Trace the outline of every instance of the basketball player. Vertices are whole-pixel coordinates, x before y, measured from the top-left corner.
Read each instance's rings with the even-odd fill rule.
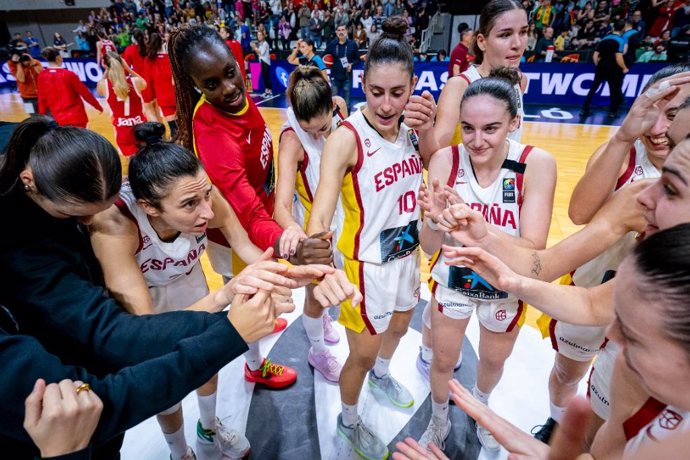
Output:
[[[360,456],[371,459],[382,459],[388,456],[387,446],[358,417],[357,403],[364,380],[368,373],[368,384],[375,397],[403,408],[413,406],[411,393],[389,374],[389,364],[400,339],[406,332],[415,306],[419,299],[418,208],[416,202],[416,192],[422,181],[422,159],[416,148],[417,140],[415,133],[399,120],[416,82],[413,70],[413,52],[403,38],[408,25],[401,17],[390,17],[383,24],[383,34],[369,49],[364,69],[363,83],[367,104],[347,119],[328,139],[322,155],[319,184],[307,226],[307,235],[330,230],[340,195],[345,216],[337,246],[342,255],[344,269],[350,280],[360,288],[364,299],[358,308],[348,302],[342,303],[339,321],[346,327],[350,353],[340,375],[342,413],[338,416],[337,431]]]
[[[520,80],[517,71],[505,67],[500,73],[504,77],[490,77],[476,81],[469,85],[460,105],[463,144],[439,150],[430,159],[429,178],[437,192],[420,193],[420,204],[427,212],[424,226],[420,234],[422,249],[428,254],[433,254],[430,286],[433,296],[430,303],[432,339],[435,351],[431,366],[432,418],[419,444],[426,445],[431,442],[442,448],[451,428],[448,416],[448,383],[461,350],[463,336],[472,313],[476,310],[480,325],[479,365],[473,395],[486,404],[493,389],[500,379],[505,361],[512,351],[525,312],[521,301],[509,292],[496,290],[466,267],[449,267],[440,251],[443,242],[449,245],[457,244],[438,227],[437,219],[447,205],[437,184],[443,183],[454,189],[472,209],[480,210],[487,222],[511,236],[515,243],[523,246],[541,248],[545,246],[551,219],[556,178],[556,164],[552,156],[545,151],[520,144],[508,138],[509,133],[517,129],[519,124],[518,99],[513,87]],[[478,426],[477,433],[483,448],[494,451],[500,447],[488,431]]]
[[[612,139],[597,149],[589,160],[585,173],[576,186],[570,201],[569,212],[574,224],[586,224],[611,194],[627,184],[640,179],[660,177],[662,164],[669,152],[669,140],[666,133],[682,99],[677,97],[674,102],[663,101],[662,109],[665,115],[646,132],[640,133],[634,120],[628,117]],[[608,384],[613,363],[609,356],[615,356],[615,343],[609,344],[605,337],[605,327],[587,327],[577,326],[543,316],[538,322],[546,335],[550,336],[556,355],[549,379],[550,416],[534,437],[548,444],[554,426],[561,420],[569,401],[577,392],[578,383],[588,370],[592,360],[602,346],[606,347],[593,369],[590,379],[590,391],[592,408],[597,418],[593,423],[589,442],[598,428],[609,415],[609,393],[604,391]],[[632,231],[603,254],[564,277],[561,282],[586,287],[592,287],[604,282],[614,275],[617,267],[634,245],[635,235]],[[685,65],[674,65],[665,68],[655,73],[645,86],[643,93],[662,79],[689,70]],[[606,369],[610,373],[602,374]]]
[[[149,145],[137,153],[130,162],[127,182],[123,183],[119,200],[107,211],[96,216],[92,230],[92,245],[104,272],[107,287],[128,311],[135,314],[147,314],[180,309],[218,311],[228,305],[237,284],[243,282],[237,277],[223,290],[209,294],[200,259],[207,245],[206,228],[219,227],[241,257],[250,262],[265,260],[258,249],[252,245],[228,204],[212,187],[197,158],[182,147],[149,137]],[[225,457],[242,459],[249,451],[249,442],[242,434],[224,427],[216,417],[217,375],[197,390],[201,418],[197,424],[197,445],[206,452],[214,443]],[[157,416],[174,459],[192,459],[193,454],[185,439],[181,405],[177,404]],[[263,273],[276,281],[289,281],[282,293],[274,290],[274,302],[291,303],[289,287],[298,286],[279,275]],[[319,276],[325,272],[311,267],[304,267],[311,276]],[[285,375],[282,380],[287,384],[292,383],[292,376]],[[158,136],[164,135],[164,127],[158,123]]]
[[[275,219],[283,228],[296,227],[304,229],[309,218],[314,195],[318,186],[321,154],[327,138],[340,124],[348,114],[345,102],[341,97],[331,97],[330,85],[316,67],[303,65],[296,68],[290,76],[287,95],[290,105],[287,110],[287,122],[283,125],[280,137],[278,160],[278,178],[276,188],[275,211]],[[325,343],[333,344],[339,341],[338,333],[331,324],[331,317],[314,298],[311,286],[307,286],[302,321],[311,345],[308,356],[309,363],[329,381],[337,384],[342,366],[326,347]]]
[[[44,114],[50,113],[58,124],[64,126],[87,127],[88,119],[83,101],[87,102],[101,113],[103,108],[86,86],[79,79],[76,74],[62,66],[62,57],[56,48],[47,47],[42,50],[42,55],[48,62],[48,66],[37,76],[39,113]]]
[[[424,154],[430,154],[444,147],[461,143],[460,102],[468,86],[473,82],[490,75],[493,69],[508,67],[517,69],[521,58],[526,48],[528,23],[526,12],[518,0],[492,0],[482,9],[480,20],[473,47],[473,52],[476,57],[473,64],[466,71],[455,77],[449,78],[440,95],[433,130],[420,133],[420,148]],[[422,345],[417,360],[418,371],[428,379],[433,355],[431,344],[429,303],[425,308],[423,319]],[[527,84],[527,77],[520,73],[520,78],[514,87],[518,103],[518,127],[509,133],[509,138],[517,142],[521,140],[524,111],[523,94]],[[456,364],[456,369],[460,367],[461,361]]]
[[[214,29],[204,26],[182,28],[171,35],[169,47],[178,103],[180,124],[179,143],[196,153],[204,166],[212,182],[230,204],[253,243],[263,250],[274,246],[276,254],[296,262],[331,263],[330,243],[322,237],[302,239],[303,231],[297,228],[282,229],[270,216],[274,207],[273,150],[270,132],[253,100],[247,97],[238,64],[226,44]],[[258,348],[248,361],[245,378],[273,388],[273,381],[284,374],[296,377],[295,370],[272,362],[269,368],[261,369],[263,360]],[[232,255],[223,236],[210,234],[209,257],[215,270],[229,279],[242,263],[230,263]]]
[[[96,31],[98,39],[96,43],[96,48],[97,54],[96,59],[99,65],[105,69],[104,62],[105,55],[109,52],[117,53],[117,49],[114,43],[109,39],[107,34],[105,28],[101,26],[96,28]]]
[[[113,52],[109,52],[104,55],[103,63],[105,70],[103,77],[97,85],[97,92],[101,97],[105,97],[112,113],[111,119],[115,132],[116,142],[122,155],[130,156],[138,151],[134,134],[134,128],[146,121],[143,109],[143,104],[140,93],[146,88],[146,82],[124,62],[120,56]]]
[[[148,85],[146,89],[143,93],[144,100],[147,101],[147,109],[155,113],[160,110],[169,127],[171,139],[175,139],[177,131],[176,114],[176,101],[175,97],[176,90],[171,71],[170,57],[160,35],[156,33],[152,33],[147,44],[147,54],[145,62],[145,69],[144,76]]]

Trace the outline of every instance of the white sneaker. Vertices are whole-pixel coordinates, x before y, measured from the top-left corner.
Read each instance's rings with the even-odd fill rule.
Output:
[[[489,430],[477,425],[476,433],[482,447],[488,451],[493,452],[497,452],[500,448],[500,444],[496,440]]]
[[[223,459],[239,459],[244,458],[250,453],[250,445],[248,439],[242,434],[232,429],[225,427],[217,417],[214,429],[205,429],[199,420],[197,424],[197,443],[201,445],[213,444],[220,452]]]
[[[420,446],[421,446],[429,451],[428,444],[435,444],[439,449],[444,450],[445,448],[445,442],[451,430],[451,423],[448,419],[445,424],[436,424],[433,416],[432,416],[428,426],[419,441]]]

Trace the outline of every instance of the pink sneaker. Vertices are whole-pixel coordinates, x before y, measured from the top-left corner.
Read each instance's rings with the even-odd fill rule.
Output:
[[[335,356],[332,355],[328,349],[322,352],[315,352],[313,348],[310,348],[308,355],[308,361],[312,367],[321,373],[324,377],[327,380],[334,383],[338,383],[340,375],[342,369],[342,365],[338,361]]]
[[[333,327],[332,323],[332,319],[326,311],[323,316],[324,341],[329,344],[335,344],[339,342],[340,338],[337,330]]]

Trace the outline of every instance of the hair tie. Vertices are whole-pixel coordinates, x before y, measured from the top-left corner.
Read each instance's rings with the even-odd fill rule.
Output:
[[[46,124],[47,132],[52,131],[58,128],[60,126],[53,120],[52,120],[47,123]]]

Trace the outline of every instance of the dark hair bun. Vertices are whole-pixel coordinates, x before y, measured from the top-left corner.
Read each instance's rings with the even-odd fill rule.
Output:
[[[521,76],[518,69],[509,67],[499,67],[491,70],[489,76],[490,77],[502,79],[508,81],[512,85],[519,84],[521,80]]]
[[[385,19],[382,25],[383,36],[391,38],[398,40],[402,40],[406,33],[408,29],[408,24],[406,20],[401,16],[392,16]]]
[[[162,141],[165,134],[165,127],[162,123],[156,122],[146,122],[134,127],[134,133],[135,139],[141,142],[145,142],[147,146],[157,143]]]

